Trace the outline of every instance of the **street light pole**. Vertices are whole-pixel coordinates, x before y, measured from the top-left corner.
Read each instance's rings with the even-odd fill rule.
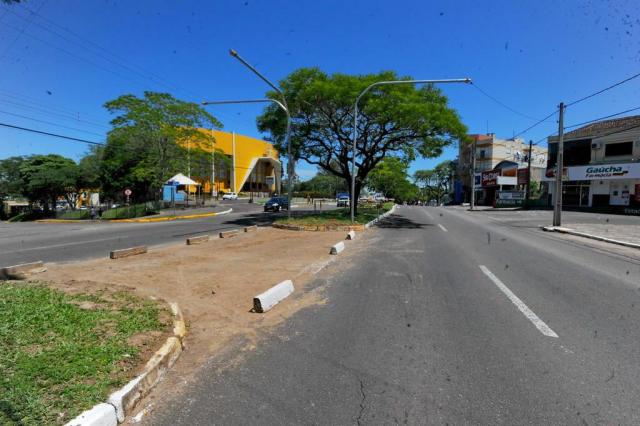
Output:
[[[230,49],[229,51],[230,55],[234,57],[271,87],[281,96],[282,104],[278,103],[280,107],[284,110],[287,116],[287,121],[285,137],[285,143],[287,148],[288,190],[288,200],[289,206],[287,210],[288,218],[291,218],[293,178],[295,171],[295,166],[293,160],[292,149],[290,139],[291,120],[287,102],[283,92],[261,73],[238,54],[236,50]]]
[[[553,226],[561,226],[562,201],[563,181],[562,183],[563,175],[563,163],[564,127],[563,123],[564,119],[564,113],[565,105],[561,102],[559,106],[559,117],[558,140],[557,162],[555,186],[555,197],[553,221]]]
[[[448,79],[426,80],[410,80],[388,81],[382,81],[374,83],[365,88],[357,97],[354,106],[354,123],[353,134],[351,184],[351,222],[355,223],[355,202],[358,202],[355,198],[355,182],[357,138],[358,128],[358,104],[360,100],[368,91],[377,86],[388,85],[413,84],[457,83],[471,83],[471,78],[465,78],[463,79]]]
[[[288,197],[289,207],[287,210],[288,217],[291,218],[292,198],[292,194],[291,175],[293,174],[293,170],[291,158],[291,147],[289,135],[290,129],[290,124],[291,120],[289,110],[284,104],[277,100],[268,98],[262,99],[240,100],[205,101],[201,101],[201,105],[208,105],[241,104],[264,103],[274,103],[285,112],[287,121],[287,128],[285,137],[289,156],[288,161],[289,176],[288,183]]]

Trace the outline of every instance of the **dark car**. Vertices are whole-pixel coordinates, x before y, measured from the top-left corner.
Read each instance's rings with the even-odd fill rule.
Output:
[[[277,212],[283,209],[289,209],[289,203],[287,197],[273,197],[267,201],[264,206],[264,212],[272,211]]]

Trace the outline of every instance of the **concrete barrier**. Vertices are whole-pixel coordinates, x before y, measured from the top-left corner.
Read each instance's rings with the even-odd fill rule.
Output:
[[[0,280],[22,280],[27,278],[31,275],[42,272],[47,271],[42,261],[38,261],[36,262],[28,263],[5,267],[0,269]]]
[[[128,249],[115,250],[110,252],[110,259],[116,259],[135,255],[147,253],[147,246],[136,246],[138,247],[126,248]]]
[[[106,403],[101,403],[96,405],[92,408],[83,412],[77,417],[65,424],[65,426],[116,426],[118,423],[114,406]]]
[[[253,226],[244,227],[244,233],[251,232],[257,231],[258,227],[257,225],[253,225]]]
[[[209,241],[209,235],[202,235],[204,236],[199,236],[187,238],[186,240],[186,244],[189,245],[193,245],[203,243]]]
[[[355,231],[351,230],[352,231],[349,231],[346,237],[346,240],[354,240],[355,238]]]
[[[336,244],[331,247],[330,254],[335,255],[336,255],[343,251],[345,248],[344,242],[340,241],[342,242],[340,242]]]
[[[293,284],[291,280],[285,280],[261,294],[254,297],[253,301],[254,307],[254,311],[261,313],[268,311],[285,298],[292,294],[294,290]]]
[[[237,230],[231,230],[227,231],[224,231],[219,233],[219,237],[222,238],[230,238],[235,237],[238,235],[239,231]]]

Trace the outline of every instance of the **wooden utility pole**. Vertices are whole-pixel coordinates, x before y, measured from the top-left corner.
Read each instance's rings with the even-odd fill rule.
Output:
[[[525,204],[530,198],[531,192],[530,188],[531,184],[531,168],[532,146],[532,140],[530,140],[529,143],[528,157],[527,174],[527,182],[526,189]]]
[[[561,102],[559,106],[559,120],[558,141],[557,164],[556,172],[555,191],[553,226],[561,226],[562,196],[563,163],[563,147],[564,129],[563,125],[565,104]]]

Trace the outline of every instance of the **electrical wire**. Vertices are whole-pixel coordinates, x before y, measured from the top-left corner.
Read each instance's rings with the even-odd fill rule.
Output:
[[[583,101],[591,98],[607,91],[634,79],[640,76],[640,72],[625,79],[605,88],[576,100],[569,103],[564,106],[568,107]]]
[[[528,119],[535,121],[539,120],[539,119],[528,115],[521,112],[517,110],[502,102],[481,88],[475,82],[471,82],[472,86],[476,89],[482,94],[493,101],[499,105],[516,114]]]
[[[67,136],[38,130],[19,126],[14,125],[6,123],[0,122],[0,126],[14,129],[33,133],[55,137],[73,141],[81,142],[87,144],[103,146],[106,144],[97,142],[84,139]]]
[[[574,124],[567,126],[564,127],[565,130],[571,128],[581,126],[587,124],[593,123],[598,121],[603,120],[621,115],[638,110],[640,110],[640,107],[636,107],[631,109],[630,109],[617,113],[598,118],[580,123]]]
[[[513,136],[514,140],[517,137],[522,135],[526,133],[530,130],[536,127],[546,121],[560,110],[558,108],[551,113],[545,117],[522,131],[519,132]]]
[[[6,111],[0,110],[0,113],[3,114],[12,116],[29,120],[58,127],[89,134],[101,137],[104,135],[94,132],[85,130],[67,126],[44,120],[42,120],[27,116]]]

